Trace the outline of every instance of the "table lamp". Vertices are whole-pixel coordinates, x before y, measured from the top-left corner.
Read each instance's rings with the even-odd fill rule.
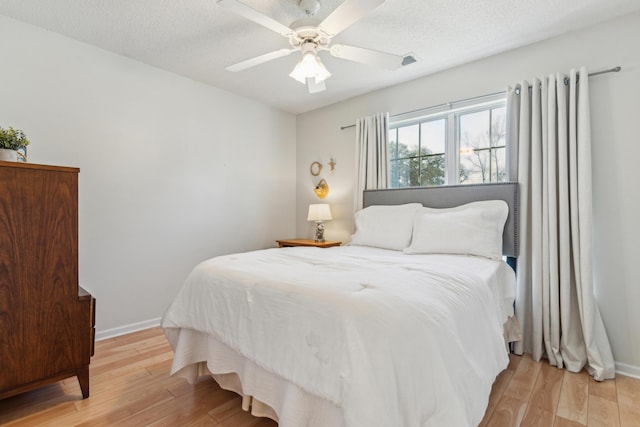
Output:
[[[329,204],[310,204],[309,207],[307,221],[315,221],[316,225],[314,242],[324,242],[324,226],[323,222],[328,220],[332,220],[332,217],[330,209]]]

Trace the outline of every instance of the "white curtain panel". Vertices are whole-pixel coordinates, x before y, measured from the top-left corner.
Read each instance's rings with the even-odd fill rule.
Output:
[[[388,113],[380,113],[374,115],[361,118],[356,121],[356,183],[354,209],[356,212],[363,208],[363,191],[366,189],[378,189],[387,188],[388,184],[388,122],[389,120]]]
[[[529,353],[536,361],[545,355],[552,365],[577,373],[584,367],[597,381],[615,377],[614,362],[610,346],[593,293],[591,152],[588,73],[583,66],[579,71],[571,70],[567,85],[563,74],[552,74],[545,78],[534,79],[532,86],[525,81],[507,89],[507,145],[511,151],[507,157],[518,161],[509,168],[509,178],[520,182],[520,220],[519,239],[520,245],[517,270],[518,292],[516,302],[516,315],[523,331],[523,340],[515,344],[516,354]]]

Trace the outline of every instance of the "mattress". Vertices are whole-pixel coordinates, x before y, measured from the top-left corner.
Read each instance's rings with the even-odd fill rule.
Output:
[[[503,337],[503,324],[512,315],[515,292],[515,274],[505,263],[477,257],[446,255],[407,255],[400,252],[366,247],[348,246],[328,249],[298,248],[273,249],[213,258],[196,266],[163,318],[162,325],[176,353],[171,371],[194,380],[206,367],[225,386],[247,396],[257,396],[253,410],[279,420],[281,426],[317,425],[336,426],[460,426],[477,425],[483,417],[493,381],[508,363]]]

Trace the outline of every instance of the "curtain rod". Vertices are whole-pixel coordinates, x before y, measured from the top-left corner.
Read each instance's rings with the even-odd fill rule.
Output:
[[[491,97],[507,92],[505,91],[501,91],[494,93],[472,97],[455,101],[452,101],[428,107],[425,107],[410,111],[392,115],[389,116],[391,118],[414,113],[450,106],[453,104],[477,100]],[[621,71],[621,66],[617,66],[612,68],[604,70],[593,72],[588,74],[589,77],[595,76],[608,73]],[[343,130],[357,126],[354,124],[350,124],[352,125],[341,126],[339,130]],[[569,79],[567,76],[564,80],[565,85],[569,83]]]

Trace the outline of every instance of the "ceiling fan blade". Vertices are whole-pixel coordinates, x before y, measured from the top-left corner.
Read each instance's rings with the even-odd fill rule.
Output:
[[[293,30],[265,15],[237,0],[217,0],[217,4],[236,14],[252,21],[284,36],[287,37],[293,33]]]
[[[336,44],[329,49],[332,56],[339,58],[392,70],[399,68],[404,65],[405,56],[397,55],[363,48],[346,45]]]
[[[229,71],[236,72],[244,70],[278,58],[286,56],[297,50],[295,49],[282,49],[275,51],[252,58],[248,59],[232,65],[225,67],[225,69]]]
[[[386,1],[384,0],[346,0],[336,8],[319,26],[323,30],[330,36],[334,36],[342,31],[371,11]]]
[[[315,78],[307,78],[306,80],[307,82],[307,86],[309,94],[318,93],[326,90],[326,85],[324,80],[319,82],[316,82]]]

